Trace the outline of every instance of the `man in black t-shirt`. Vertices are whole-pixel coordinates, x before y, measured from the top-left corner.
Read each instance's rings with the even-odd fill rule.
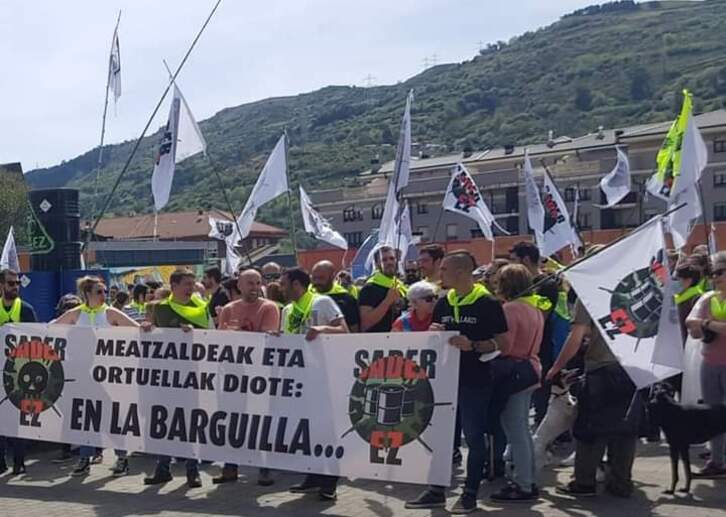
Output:
[[[0,270],[0,325],[16,323],[32,323],[37,321],[37,316],[32,306],[19,297],[20,283],[18,273],[10,269]],[[5,458],[7,444],[13,448],[13,475],[19,475],[25,473],[26,469],[24,462],[25,456],[25,440],[18,438],[12,438],[0,437],[0,475],[8,469]]]
[[[463,493],[452,509],[452,513],[469,513],[476,510],[477,495],[487,457],[485,438],[487,430],[487,413],[492,393],[490,364],[480,361],[480,356],[493,352],[500,347],[501,335],[507,331],[506,319],[501,305],[483,285],[474,283],[472,274],[476,264],[472,256],[467,251],[456,251],[447,255],[441,263],[440,272],[443,283],[451,288],[447,295],[439,300],[434,309],[432,329],[460,331],[460,335],[452,337],[449,343],[461,350],[460,362],[458,407],[461,413],[462,425],[469,451],[467,460],[466,479]],[[416,499],[406,503],[406,508],[428,508],[443,507],[445,503],[445,488],[431,486]]]
[[[219,267],[214,266],[207,269],[204,274],[202,282],[209,297],[209,313],[216,325],[219,312],[230,300],[222,285],[222,278],[221,271]]]
[[[406,289],[402,282],[396,278],[397,266],[397,257],[394,248],[385,246],[378,250],[378,268],[367,281],[365,286],[361,289],[358,301],[360,309],[361,332],[390,332],[394,321],[400,315],[402,302],[406,295]]]
[[[359,332],[360,324],[360,318],[358,302],[345,288],[335,281],[335,267],[333,263],[327,260],[316,262],[311,271],[311,290],[318,294],[330,297],[337,305],[343,314],[350,332],[354,333]]]

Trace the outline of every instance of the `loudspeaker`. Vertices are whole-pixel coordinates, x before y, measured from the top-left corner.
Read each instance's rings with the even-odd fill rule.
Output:
[[[79,194],[78,189],[58,188],[54,189],[33,190],[29,194],[30,203],[39,221],[44,227],[50,238],[55,242],[71,242],[80,240],[80,217]]]

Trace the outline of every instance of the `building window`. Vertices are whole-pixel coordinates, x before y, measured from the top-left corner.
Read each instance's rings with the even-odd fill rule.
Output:
[[[372,206],[371,211],[372,219],[375,220],[379,220],[381,219],[383,214],[384,208],[382,204],[377,204]]]
[[[505,223],[504,227],[511,234],[515,235],[519,234],[519,217],[515,215],[507,217],[504,221]]]
[[[574,202],[576,196],[575,195],[576,189],[573,187],[567,187],[564,193],[566,202]]]
[[[714,203],[714,212],[713,217],[714,221],[726,221],[726,203],[720,202],[722,203]]]
[[[722,187],[726,187],[726,173],[714,173],[713,179],[714,187],[720,188]]]
[[[591,189],[586,187],[579,189],[579,197],[580,201],[590,201],[591,199]]]
[[[714,140],[713,143],[713,152],[716,153],[721,153],[726,152],[726,140]]]
[[[357,247],[361,245],[363,241],[363,232],[348,232],[343,235],[350,246]]]
[[[584,213],[580,212],[582,213],[578,213],[577,220],[577,225],[579,229],[584,230],[588,230],[592,228],[591,215],[590,213]]]
[[[430,235],[429,228],[428,226],[419,226],[416,230],[416,234],[420,235],[421,239],[422,242],[429,241],[431,237]]]
[[[416,211],[419,215],[428,213],[428,206],[426,203],[422,202],[417,202],[416,207]]]
[[[350,207],[345,208],[343,212],[343,218],[344,222],[362,221],[363,219],[361,211],[353,206],[348,206]]]
[[[477,228],[473,228],[470,230],[471,236],[472,239],[477,238],[481,238],[483,237],[483,233],[480,228],[476,227]]]
[[[456,240],[458,237],[458,229],[457,224],[447,224],[446,229],[446,240]]]

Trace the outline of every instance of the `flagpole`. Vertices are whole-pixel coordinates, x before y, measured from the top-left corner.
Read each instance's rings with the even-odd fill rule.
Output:
[[[286,127],[283,132],[285,139],[285,169],[288,186],[288,202],[292,245],[296,264],[297,262],[296,229],[293,212],[291,186],[289,174],[289,141]]]
[[[711,255],[719,251],[716,249],[712,249],[712,240],[711,236],[713,230],[708,220],[707,212],[704,207],[703,198],[704,200],[702,185],[700,179],[697,182],[697,189],[700,205],[701,203],[701,210],[704,223],[704,227],[706,240],[706,245],[708,249],[710,255]]]
[[[102,208],[84,242],[83,249],[87,247],[91,237],[95,232],[100,221],[110,205],[112,199],[131,163],[140,145],[170,89],[176,78],[183,68],[188,58],[223,0],[217,0],[214,6],[186,52],[172,78],[167,85],[141,133],[137,139],[122,169],[117,176],[111,190],[105,200]]]
[[[634,229],[632,232],[621,235],[598,250],[594,251],[590,254],[586,254],[578,260],[574,261],[556,272],[545,276],[538,281],[534,283],[527,289],[515,297],[517,298],[532,292],[542,284],[579,264],[583,261],[591,258],[617,244],[621,241],[643,230],[651,225],[661,221],[666,217],[679,210],[685,207],[688,203],[682,203],[670,209],[660,216],[652,219]]]
[[[496,256],[496,249],[495,238],[494,235],[492,239],[491,254],[491,263],[493,264],[495,260]]]
[[[154,213],[153,236],[153,241],[155,242],[157,241],[158,225],[158,212],[155,208]]]
[[[111,45],[111,54],[109,54],[109,69],[107,72],[107,80],[105,90],[104,108],[103,109],[100,140],[98,157],[94,182],[94,190],[92,208],[92,217],[96,215],[98,188],[101,166],[102,168],[103,148],[105,137],[105,129],[106,125],[108,101],[111,77],[110,62],[110,56],[113,52],[113,49],[116,39],[122,11],[119,10],[117,21],[113,35]]]

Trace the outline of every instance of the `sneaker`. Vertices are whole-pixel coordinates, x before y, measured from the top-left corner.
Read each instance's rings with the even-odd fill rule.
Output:
[[[71,477],[78,477],[85,476],[90,474],[90,458],[81,458],[74,469],[71,473]]]
[[[67,463],[73,460],[73,456],[72,452],[68,449],[64,449],[57,457],[52,459],[50,463],[57,464],[62,464]]]
[[[238,467],[224,467],[220,475],[212,479],[212,484],[222,484],[226,483],[235,482],[238,480]]]
[[[462,464],[463,458],[461,451],[458,448],[453,451],[452,458],[452,464],[455,466]]]
[[[493,502],[503,503],[514,502],[530,502],[538,500],[538,495],[533,491],[525,491],[513,482],[498,492],[491,495],[490,497]]]
[[[153,476],[144,478],[144,485],[154,485],[163,484],[168,482],[174,479],[169,470],[163,469],[159,469],[161,470],[156,470]]]
[[[23,462],[16,462],[13,467],[12,471],[12,475],[15,476],[21,475],[26,473],[26,467]]]
[[[576,497],[592,497],[597,495],[595,487],[591,487],[579,485],[574,481],[572,481],[566,485],[556,487],[556,492],[560,494],[573,496]]]
[[[187,471],[187,486],[190,488],[198,488],[202,486],[201,479],[198,470]]]
[[[8,469],[8,466],[4,460],[0,462],[0,474],[1,474],[5,473]]]
[[[318,483],[312,481],[306,476],[302,483],[297,484],[290,487],[289,490],[291,493],[300,494],[304,494],[318,492],[321,488]]]
[[[90,463],[93,464],[101,464],[103,461],[103,457],[102,453],[97,453],[99,454],[95,454],[90,460]]]
[[[474,512],[478,510],[477,501],[475,496],[468,494],[463,494],[455,503],[450,510],[450,514],[469,514]]]
[[[270,469],[264,468],[260,468],[258,475],[257,484],[264,487],[274,485],[274,480],[270,473]]]
[[[110,469],[113,477],[121,477],[129,474],[129,470],[128,461],[126,458],[117,458],[117,459],[113,467]]]
[[[441,508],[445,507],[446,500],[444,493],[430,490],[423,491],[415,500],[406,501],[405,506],[406,509],[420,509]]]
[[[318,492],[320,499],[324,501],[333,501],[337,498],[336,487],[327,487],[325,488],[320,488]]]
[[[721,478],[726,477],[726,471],[723,467],[719,467],[709,462],[701,469],[693,473],[691,477],[698,478]]]

